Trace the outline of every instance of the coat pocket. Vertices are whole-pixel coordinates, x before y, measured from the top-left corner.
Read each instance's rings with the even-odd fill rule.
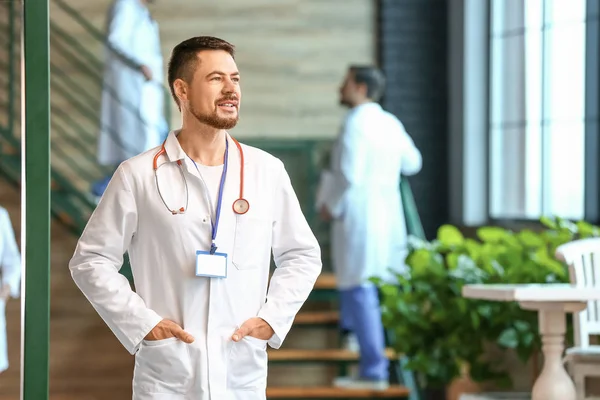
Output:
[[[236,269],[241,270],[247,270],[256,269],[260,267],[264,259],[264,249],[271,249],[271,244],[270,225],[263,219],[255,216],[237,215],[232,258],[232,262]]]
[[[135,366],[133,384],[136,391],[148,393],[184,394],[188,391],[192,378],[192,365],[188,347],[189,345],[176,338],[169,338],[167,339],[152,341],[143,341],[135,358]]]
[[[266,347],[267,341],[247,336],[238,342],[233,342],[233,346],[230,354],[230,358],[228,364],[228,389],[260,389],[266,387],[267,371],[267,364],[268,360]]]

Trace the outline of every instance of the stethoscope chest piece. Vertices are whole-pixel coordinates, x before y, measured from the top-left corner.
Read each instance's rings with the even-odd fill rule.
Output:
[[[233,211],[237,214],[246,214],[249,209],[249,203],[246,199],[242,198],[239,198],[233,202]]]

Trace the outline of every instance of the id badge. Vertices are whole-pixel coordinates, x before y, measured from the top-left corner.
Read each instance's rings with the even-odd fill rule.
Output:
[[[227,253],[217,253],[211,254],[207,251],[197,251],[196,266],[196,276],[206,277],[223,278],[227,277]]]

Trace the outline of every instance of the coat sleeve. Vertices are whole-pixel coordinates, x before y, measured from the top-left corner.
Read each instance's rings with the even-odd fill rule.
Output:
[[[279,162],[281,172],[279,183],[276,188],[275,199],[274,219],[272,231],[272,248],[276,268],[270,281],[266,302],[257,315],[266,321],[273,329],[275,333],[269,341],[269,345],[274,348],[279,348],[283,342],[292,325],[294,319],[299,310],[310,294],[321,271],[322,267],[320,247],[303,214],[287,173],[284,168],[283,164]]]
[[[2,283],[10,285],[11,291],[10,295],[14,298],[18,297],[20,293],[21,269],[21,259],[14,232],[8,212],[4,209],[0,209],[0,238],[3,242],[3,246],[0,246],[3,250],[0,256],[0,266],[2,269]]]
[[[134,34],[137,19],[140,17],[138,6],[130,0],[117,0],[110,12],[107,27],[107,44],[110,50],[118,56],[126,64],[135,69],[140,69],[143,63],[134,56],[130,50],[132,47],[131,38]]]
[[[325,202],[328,209],[332,216],[339,218],[343,213],[344,203],[344,199],[349,188],[354,185],[360,185],[365,181],[366,161],[366,155],[360,143],[363,137],[362,127],[352,118],[347,121],[346,126],[340,137],[338,147],[339,154],[337,165],[332,165],[331,187],[329,191],[329,195]]]
[[[422,169],[422,155],[418,148],[415,146],[414,142],[405,129],[402,123],[399,122],[400,128],[401,154],[402,159],[401,162],[401,171],[402,175],[409,176],[417,174]]]
[[[77,245],[69,266],[73,278],[76,284],[123,345],[131,354],[135,353],[143,339],[162,319],[157,313],[147,307],[141,297],[132,290],[128,279],[118,272],[123,263],[123,255],[127,250],[136,232],[138,215],[135,199],[124,171],[126,164],[122,164],[115,173],[102,198],[90,219]]]

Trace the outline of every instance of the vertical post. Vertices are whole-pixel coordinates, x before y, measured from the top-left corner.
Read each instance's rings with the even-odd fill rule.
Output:
[[[24,2],[23,16],[22,87],[24,91],[23,111],[22,188],[24,232],[23,237],[23,249],[25,264],[25,278],[22,294],[23,324],[22,331],[22,350],[23,358],[21,390],[23,400],[47,400],[49,395],[49,334],[50,216],[50,128],[49,45],[49,0],[29,0]]]

